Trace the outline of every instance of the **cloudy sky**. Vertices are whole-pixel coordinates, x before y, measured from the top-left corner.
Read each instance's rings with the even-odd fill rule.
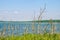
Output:
[[[45,3],[46,5],[46,9],[44,13],[42,14],[42,18],[43,20],[47,20],[52,18],[53,19],[60,19],[60,0],[0,0],[0,20],[7,21],[28,21],[26,20],[30,21],[28,20],[33,20],[34,13],[35,13],[36,21],[40,13],[40,8],[42,8],[43,10]]]

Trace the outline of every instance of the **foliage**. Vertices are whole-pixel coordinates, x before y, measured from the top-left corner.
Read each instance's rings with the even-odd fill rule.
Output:
[[[0,37],[0,40],[60,40],[60,34],[25,34],[21,36],[12,36]]]

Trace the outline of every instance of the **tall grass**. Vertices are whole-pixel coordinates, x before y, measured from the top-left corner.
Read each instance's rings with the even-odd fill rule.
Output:
[[[12,35],[9,36],[7,32],[7,36],[4,35],[6,34],[2,34],[6,32],[6,26],[4,24],[4,28],[1,33],[0,40],[60,40],[60,34],[54,33],[55,29],[55,25],[54,25],[52,20],[51,19],[49,23],[51,26],[51,30],[50,31],[52,32],[47,33],[46,30],[48,26],[44,26],[43,30],[44,28],[43,33],[43,34],[40,33],[41,25],[40,27],[41,21],[41,19],[42,15],[46,8],[44,8],[40,13],[39,17],[38,18],[38,24],[37,28],[38,26],[37,33],[35,33],[35,20],[32,21],[32,33],[30,33],[29,34],[27,25],[25,26],[23,35],[14,35],[14,30],[17,30],[17,34],[19,34],[18,29],[19,31],[19,27],[18,26],[16,27],[12,27]],[[9,32],[11,28],[10,29],[10,25],[9,23],[8,30]],[[34,17],[35,19],[35,16]]]
[[[49,23],[51,24],[51,32],[47,33],[46,30],[48,26],[46,26],[42,29],[45,29],[43,31],[44,33],[43,34],[37,33],[36,35],[35,31],[34,22],[32,24],[32,32],[34,33],[28,33],[28,27],[26,25],[24,35],[16,35],[15,37],[14,33],[14,29],[15,30],[13,26],[12,28],[12,32],[13,30],[12,35],[9,36],[7,33],[7,36],[3,36],[5,35],[2,33],[6,32],[6,28],[4,27],[3,31],[1,33],[0,40],[60,40],[60,34],[54,33],[55,29],[54,27],[55,27],[51,19]],[[8,26],[8,30],[10,31],[10,26]],[[15,29],[18,31],[18,28]],[[18,34],[18,33],[17,32],[17,34]]]

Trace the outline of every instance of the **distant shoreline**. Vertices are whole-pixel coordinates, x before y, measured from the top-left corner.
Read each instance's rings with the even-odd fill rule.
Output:
[[[1,22],[51,22],[49,21],[56,22],[60,22],[60,20],[38,20],[40,21],[36,20],[34,21],[0,21]]]

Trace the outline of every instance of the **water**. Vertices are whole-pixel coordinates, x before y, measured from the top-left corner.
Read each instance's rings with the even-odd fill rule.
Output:
[[[38,29],[38,24],[40,28],[40,32],[43,33],[44,27],[47,26],[46,31],[49,32],[51,31],[51,24],[48,22],[41,22],[39,25],[38,22],[32,23],[34,22],[28,21],[0,21],[0,34],[2,31],[5,31],[6,36],[8,32],[8,35],[13,33],[16,34],[23,34],[25,32],[25,28],[29,29],[28,30],[28,33],[33,33],[32,28],[32,26],[36,27],[33,29],[35,29],[35,33],[37,33]],[[53,22],[53,26],[57,29],[55,29],[55,33],[60,33],[60,22]],[[9,28],[11,29],[8,29]],[[4,29],[5,29],[6,30],[4,30]]]

